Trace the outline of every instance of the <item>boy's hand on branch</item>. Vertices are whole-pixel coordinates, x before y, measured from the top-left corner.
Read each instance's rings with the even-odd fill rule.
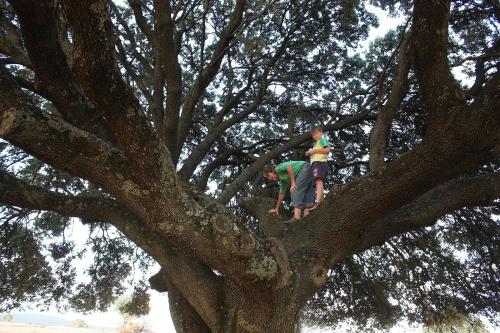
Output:
[[[270,209],[269,212],[270,214],[274,215],[278,215],[279,211],[279,209],[277,208],[272,208],[274,209]]]

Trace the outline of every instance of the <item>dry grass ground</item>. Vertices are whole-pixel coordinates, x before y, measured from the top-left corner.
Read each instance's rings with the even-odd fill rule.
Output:
[[[11,323],[4,322],[0,322],[0,333],[115,333],[117,330],[109,329],[103,329],[81,328],[61,327],[45,326],[41,326],[25,324]]]

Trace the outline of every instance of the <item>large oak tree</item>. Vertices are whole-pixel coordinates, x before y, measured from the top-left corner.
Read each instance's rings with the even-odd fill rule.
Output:
[[[0,263],[2,308],[9,309],[30,301],[56,301],[86,311],[105,308],[123,292],[135,262],[147,268],[153,259],[162,269],[149,280],[152,288],[168,293],[172,318],[179,332],[296,332],[301,319],[330,326],[348,319],[363,329],[391,326],[401,318],[431,324],[454,315],[484,315],[494,320],[498,311],[498,218],[499,177],[497,160],[500,148],[498,4],[494,1],[370,1],[403,19],[404,23],[366,49],[360,44],[378,20],[367,9],[368,1],[188,0],[130,0],[123,6],[104,0],[13,0],[1,2],[0,33],[0,130],[1,144],[0,193]],[[302,157],[310,126],[322,123],[333,144],[332,172],[333,184],[323,205],[299,223],[284,226],[278,218],[268,214],[275,188],[262,182],[261,169],[271,161]],[[82,256],[64,236],[73,216],[89,225],[89,244],[95,257],[86,272],[90,280],[76,285],[75,264]],[[148,297],[144,283],[137,281],[129,311],[144,314]],[[453,76],[460,70],[468,85]]]

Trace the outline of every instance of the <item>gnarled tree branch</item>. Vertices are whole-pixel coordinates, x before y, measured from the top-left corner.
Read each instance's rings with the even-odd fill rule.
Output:
[[[66,122],[58,116],[43,112],[31,103],[27,97],[2,68],[0,72],[0,87],[2,94],[0,101],[0,137],[23,149],[43,161],[59,169],[76,176],[91,180],[94,184],[105,187],[120,194],[121,185],[116,183],[116,179],[128,180],[128,163],[121,151],[105,141]]]
[[[267,91],[268,83],[269,85],[268,77],[270,71],[280,58],[285,52],[288,44],[289,35],[284,38],[282,43],[269,62],[265,67],[264,71],[257,94],[253,102],[242,111],[219,123],[212,127],[204,140],[192,151],[179,172],[180,176],[186,180],[190,178],[199,164],[203,159],[210,149],[215,141],[222,136],[227,129],[236,124],[256,111],[261,104]],[[233,102],[237,103],[239,97]]]
[[[216,44],[211,58],[208,64],[196,79],[185,98],[179,125],[178,129],[177,152],[171,152],[175,163],[178,159],[179,154],[192,123],[193,113],[200,97],[201,97],[207,87],[214,78],[218,71],[222,62],[223,57],[228,51],[230,44],[239,28],[242,21],[243,15],[246,5],[246,0],[236,0],[233,12],[232,12],[227,26],[223,31],[218,42]]]
[[[144,35],[150,40],[152,39],[153,32],[152,32],[151,28],[147,22],[147,21],[143,14],[142,8],[142,4],[140,0],[128,0],[128,2],[133,11],[135,19],[136,22],[139,27]]]
[[[416,229],[431,225],[444,215],[460,208],[468,206],[483,206],[492,204],[492,202],[500,197],[500,173],[493,173],[473,177],[469,177],[457,179],[435,188],[429,191],[410,203],[394,211],[378,222],[366,229],[356,246],[358,250],[362,250],[383,242],[393,236]]]
[[[193,306],[206,324],[214,329],[219,325],[220,316],[219,311],[221,302],[218,285],[222,282],[210,269],[187,256],[174,251],[166,240],[151,230],[126,208],[114,200],[103,196],[89,195],[68,196],[63,194],[53,192],[29,184],[0,169],[0,203],[35,210],[46,210],[55,212],[65,216],[78,217],[88,221],[94,221],[110,223],[160,263],[168,280],[171,285],[169,290],[179,294]]]
[[[66,121],[81,129],[94,134],[110,142],[114,142],[113,136],[109,130],[104,124],[102,117],[96,112],[95,108],[84,95],[82,89],[75,81],[64,52],[60,42],[60,33],[57,21],[57,7],[54,2],[12,0],[11,2],[20,20],[23,37],[35,75],[35,85],[40,94],[49,97]]]
[[[177,140],[179,121],[179,114],[182,101],[182,73],[178,58],[179,51],[178,42],[178,35],[172,15],[169,1],[159,0],[154,1],[155,36],[153,46],[156,59],[155,67],[159,66],[160,72],[155,73],[155,95],[157,90],[163,89],[163,85],[159,86],[159,83],[165,81],[167,85],[167,103],[166,114],[164,114],[163,105],[163,98],[161,104],[157,101],[155,104],[157,117],[157,127],[171,153],[177,151]]]
[[[420,82],[424,83],[422,86],[422,91],[426,105],[430,108],[430,116],[429,129],[440,128],[437,123],[449,118],[449,113],[462,108],[465,106],[465,98],[464,93],[460,90],[451,73],[448,61],[448,23],[450,12],[450,0],[440,0],[432,2],[424,1],[415,1],[412,26],[412,49],[415,56],[415,64],[417,76]]]
[[[6,8],[2,8],[2,12],[0,15],[0,53],[9,56],[11,63],[22,65],[28,68],[32,68],[32,63],[26,51],[23,46],[22,40],[17,27],[4,16],[4,10],[8,10]]]
[[[82,85],[87,95],[96,105],[124,152],[133,168],[131,169],[136,179],[144,183],[149,182],[161,182],[175,188],[175,184],[168,178],[167,173],[172,173],[174,168],[169,157],[169,153],[149,124],[145,115],[137,99],[131,90],[124,82],[115,65],[115,46],[113,32],[113,27],[108,10],[107,0],[94,0],[85,2],[61,1],[62,5],[69,22],[73,29],[75,64],[73,71]]]
[[[374,171],[383,166],[386,149],[386,143],[388,139],[391,123],[403,99],[406,92],[409,68],[409,61],[407,51],[409,40],[409,36],[408,34],[404,36],[399,49],[399,63],[397,73],[392,84],[391,90],[387,101],[383,107],[377,109],[377,119],[372,129],[370,137],[370,143],[369,166],[371,171]]]

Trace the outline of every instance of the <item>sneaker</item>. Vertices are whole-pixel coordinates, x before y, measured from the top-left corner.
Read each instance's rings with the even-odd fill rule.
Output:
[[[313,205],[308,208],[309,211],[315,210],[319,205],[318,201],[317,203],[316,201]]]
[[[293,223],[299,221],[299,220],[294,217],[291,218],[291,219],[281,222],[284,223],[288,223],[286,224],[290,223]]]

